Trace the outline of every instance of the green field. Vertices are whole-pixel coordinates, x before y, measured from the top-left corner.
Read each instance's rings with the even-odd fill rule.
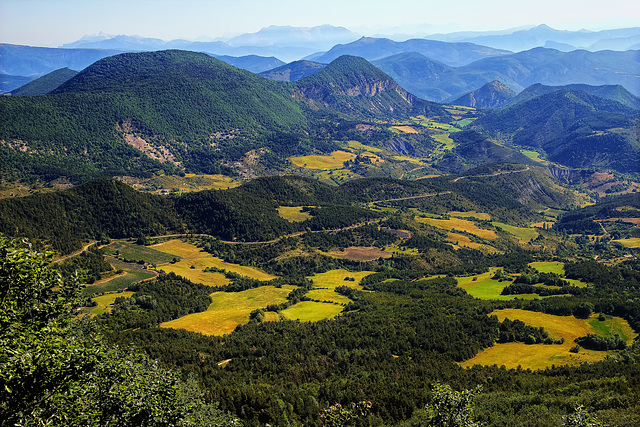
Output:
[[[157,250],[152,247],[144,246],[122,241],[116,241],[103,248],[107,254],[113,255],[117,252],[125,259],[138,261],[143,259],[145,263],[152,264],[161,264],[170,262],[175,256]]]
[[[605,336],[609,334],[608,330],[604,332],[603,328],[608,328],[626,338],[628,345],[637,336],[626,321],[620,318],[610,318],[601,325],[593,326],[594,322],[598,322],[596,314],[589,319],[578,319],[572,316],[556,316],[542,313],[516,309],[497,310],[489,315],[496,315],[501,322],[506,318],[513,320],[518,319],[531,326],[542,327],[549,333],[550,337],[557,340],[564,338],[564,343],[548,345],[542,344],[527,345],[522,343],[513,343],[497,344],[481,352],[473,358],[460,365],[468,367],[478,364],[483,365],[493,365],[504,366],[509,369],[520,367],[527,369],[544,369],[553,365],[578,365],[584,362],[596,362],[605,358],[608,352],[583,349],[578,353],[572,353],[568,350],[575,345],[574,338],[592,333]]]
[[[360,151],[369,151],[374,153],[377,152],[381,152],[384,151],[380,148],[374,147],[367,145],[365,145],[358,141],[352,140],[346,142],[346,144],[349,148]]]
[[[279,288],[268,286],[255,288],[240,292],[229,293],[225,292],[216,292],[211,294],[212,302],[208,309],[203,312],[190,314],[168,322],[164,322],[160,326],[164,328],[183,329],[208,335],[222,335],[231,333],[239,325],[248,323],[250,313],[254,310],[262,308],[272,304],[281,304],[285,302],[288,295],[296,286],[286,285]]]
[[[564,268],[564,263],[560,262],[551,261],[547,262],[533,262],[528,264],[537,270],[542,273],[553,273],[557,274],[572,285],[578,287],[587,287],[587,284],[578,280],[566,278],[564,276],[565,273]]]
[[[524,243],[528,242],[533,239],[537,238],[539,234],[534,228],[527,228],[514,226],[507,224],[495,221],[494,220],[491,224],[513,235],[519,239],[520,243]]]
[[[447,236],[447,241],[454,243],[456,248],[463,247],[468,247],[473,249],[480,250],[486,253],[498,253],[502,252],[491,246],[473,242],[469,236],[456,233],[449,232]]]
[[[322,303],[310,301],[302,301],[280,312],[286,319],[293,320],[298,320],[302,322],[311,322],[334,318],[336,316],[342,311],[343,307],[339,305],[327,303]]]
[[[500,282],[491,278],[499,268],[495,267],[491,267],[489,272],[473,276],[457,278],[458,283],[458,287],[464,289],[467,293],[476,298],[482,299],[503,300],[512,300],[517,298],[522,299],[527,299],[540,298],[537,294],[502,295],[501,294],[502,290],[512,282],[505,281]]]
[[[82,291],[82,295],[89,296],[104,293],[121,291],[126,289],[130,286],[140,281],[149,279],[157,275],[156,271],[143,269],[141,265],[128,263],[112,258],[107,259],[116,269],[120,269],[123,273],[114,277],[106,278],[98,281],[93,284],[86,286]]]

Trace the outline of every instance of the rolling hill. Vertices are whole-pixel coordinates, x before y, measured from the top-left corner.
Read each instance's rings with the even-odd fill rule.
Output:
[[[637,111],[627,107],[618,102],[605,99],[581,91],[559,90],[503,109],[478,120],[473,124],[493,135],[522,146],[541,148],[545,150],[550,160],[573,167],[597,167],[610,168],[622,172],[637,172],[639,165],[640,145],[637,134],[633,130],[637,125]]]
[[[61,68],[61,69],[53,71],[24,85],[17,89],[11,91],[9,95],[16,96],[31,96],[44,95],[52,91],[71,78],[75,76],[78,72],[67,68]]]

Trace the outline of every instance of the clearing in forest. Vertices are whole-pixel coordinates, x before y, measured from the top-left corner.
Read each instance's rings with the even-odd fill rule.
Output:
[[[182,329],[207,335],[222,335],[232,333],[237,326],[248,323],[250,313],[255,310],[267,307],[268,305],[285,303],[289,293],[297,287],[290,285],[285,285],[280,288],[272,286],[266,286],[255,288],[240,292],[216,292],[211,295],[212,303],[206,311],[192,314],[167,322],[163,322],[160,326],[164,328]],[[274,320],[271,315],[268,320]]]
[[[540,262],[534,262],[527,264],[542,273],[554,273],[560,276],[564,280],[570,283],[571,285],[582,288],[587,287],[587,283],[574,279],[565,278],[564,275],[565,275],[564,264],[563,262],[553,261],[544,261]]]
[[[420,132],[412,126],[404,125],[400,125],[398,126],[391,126],[391,131],[395,130],[403,133],[416,134]]]
[[[286,319],[293,320],[298,320],[302,322],[311,322],[334,318],[341,312],[343,308],[341,305],[310,301],[302,301],[280,312]]]
[[[455,230],[467,232],[483,239],[493,240],[497,238],[495,231],[483,229],[479,228],[474,222],[458,218],[444,219],[439,219],[417,216],[414,219],[418,222],[430,225],[439,228],[451,231],[455,231]]]
[[[289,160],[298,167],[313,169],[320,169],[324,170],[333,169],[340,169],[344,167],[344,161],[353,160],[356,156],[355,154],[340,150],[332,152],[330,155],[318,155],[298,156],[290,157]]]
[[[609,352],[590,350],[582,348],[577,354],[568,351],[575,346],[574,339],[591,333],[603,336],[611,336],[617,332],[629,345],[637,335],[624,319],[610,316],[604,321],[599,321],[596,314],[588,319],[578,319],[572,316],[556,316],[548,314],[518,309],[505,309],[496,311],[489,315],[496,315],[501,322],[506,318],[523,321],[525,324],[536,327],[542,327],[548,332],[550,337],[556,340],[564,339],[564,344],[534,344],[512,343],[497,344],[481,352],[473,358],[460,364],[466,367],[470,367],[477,364],[482,365],[497,365],[512,369],[520,366],[525,369],[544,369],[553,365],[578,365],[584,362],[594,362],[604,359]]]
[[[293,222],[302,222],[308,219],[312,219],[312,215],[308,212],[303,211],[303,207],[280,206],[277,209],[279,216],[288,221]]]

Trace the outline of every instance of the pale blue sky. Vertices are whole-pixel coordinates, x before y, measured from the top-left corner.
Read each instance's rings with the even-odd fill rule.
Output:
[[[137,35],[160,38],[166,40],[181,38],[192,40],[203,36],[213,38],[257,31],[261,28],[272,25],[311,26],[326,24],[346,27],[363,35],[374,35],[404,32],[415,33],[419,27],[422,33],[449,32],[464,30],[497,30],[529,25],[547,24],[556,29],[575,30],[584,28],[594,30],[640,26],[638,0],[387,0],[122,0],[0,0],[0,42],[41,46],[55,46],[74,41],[85,35],[99,33]]]

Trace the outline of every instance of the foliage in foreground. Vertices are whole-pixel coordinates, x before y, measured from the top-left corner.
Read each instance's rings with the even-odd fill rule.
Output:
[[[4,425],[38,426],[47,425],[90,426],[119,425],[153,426],[200,425],[232,426],[240,423],[214,407],[204,403],[203,394],[192,379],[184,383],[174,372],[164,370],[145,356],[107,347],[95,331],[91,322],[74,318],[82,285],[78,274],[63,279],[60,273],[51,267],[52,254],[35,251],[26,240],[10,240],[0,235],[0,417]]]

